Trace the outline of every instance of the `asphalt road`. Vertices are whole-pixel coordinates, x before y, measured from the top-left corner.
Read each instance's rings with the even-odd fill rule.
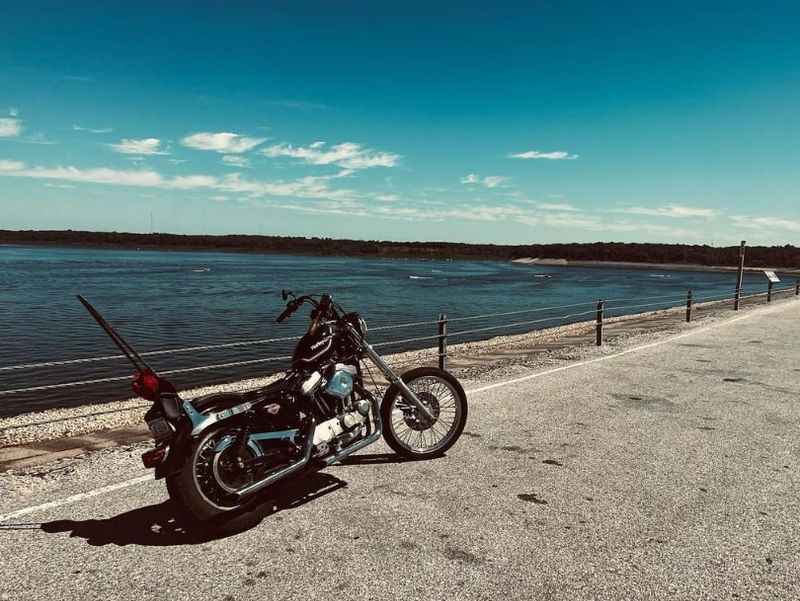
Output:
[[[800,376],[800,302],[791,301],[653,345],[511,384],[472,392],[466,434],[447,457],[427,462],[399,463],[380,444],[351,461],[284,488],[256,522],[242,532],[208,540],[177,528],[162,482],[146,481],[96,495],[96,488],[147,474],[137,466],[139,446],[98,453],[71,467],[69,476],[35,485],[0,508],[1,514],[90,491],[94,496],[17,515],[0,525],[0,599],[166,599],[240,600],[249,599],[667,599],[800,599],[800,457],[798,387]]]

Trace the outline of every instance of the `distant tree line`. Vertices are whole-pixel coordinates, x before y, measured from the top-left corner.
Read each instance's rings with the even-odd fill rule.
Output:
[[[715,247],[703,245],[626,243],[610,242],[554,244],[506,245],[435,242],[366,241],[341,239],[246,235],[184,235],[157,233],[143,234],[114,232],[60,231],[16,231],[0,230],[0,243],[57,245],[164,250],[207,250],[282,253],[334,256],[476,259],[510,260],[518,258],[531,257],[585,261],[609,261],[734,266],[738,264],[738,247]],[[800,248],[791,245],[766,247],[762,246],[748,247],[747,265],[786,268],[800,268]]]

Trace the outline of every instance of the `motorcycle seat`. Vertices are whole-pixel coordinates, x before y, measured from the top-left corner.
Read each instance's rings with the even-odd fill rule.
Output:
[[[256,402],[272,398],[277,397],[288,388],[288,383],[285,378],[281,378],[262,387],[251,390],[240,392],[217,392],[203,395],[190,400],[196,410],[202,413],[211,409],[220,409],[232,406],[246,402]]]

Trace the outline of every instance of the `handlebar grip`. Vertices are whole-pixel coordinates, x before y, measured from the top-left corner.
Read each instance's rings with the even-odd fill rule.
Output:
[[[281,322],[282,322],[290,316],[293,312],[291,308],[287,308],[276,318],[276,322],[280,323]]]

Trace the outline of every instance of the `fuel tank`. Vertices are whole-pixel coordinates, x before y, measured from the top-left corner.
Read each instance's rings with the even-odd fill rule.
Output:
[[[321,324],[314,333],[307,333],[301,338],[296,347],[292,359],[292,366],[296,368],[309,367],[328,360],[332,357],[334,350],[334,338],[332,328],[326,324]]]

